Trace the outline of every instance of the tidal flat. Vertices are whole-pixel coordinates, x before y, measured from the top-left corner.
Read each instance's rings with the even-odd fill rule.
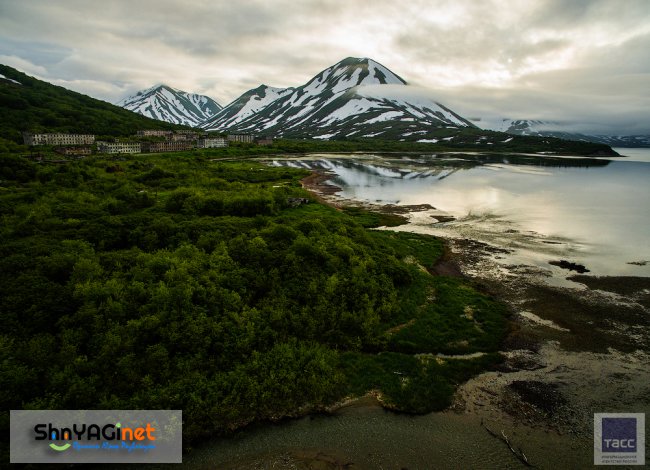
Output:
[[[624,161],[503,156],[475,157],[458,155],[386,157],[377,155],[313,156],[271,161],[272,165],[301,167],[318,173],[307,185],[325,201],[343,210],[364,211],[406,218],[406,224],[381,229],[438,235],[446,240],[447,250],[435,269],[447,275],[466,276],[509,306],[513,313],[509,334],[501,346],[504,361],[496,369],[467,380],[456,392],[448,410],[414,417],[384,411],[373,397],[361,398],[327,416],[313,416],[271,427],[262,426],[227,442],[215,443],[191,456],[197,467],[218,461],[236,468],[276,468],[456,468],[521,468],[521,454],[537,468],[580,467],[593,463],[593,412],[650,412],[650,282],[646,241],[650,224],[645,206],[650,197],[646,183],[650,169],[650,153]],[[591,269],[589,274],[577,274],[550,262],[564,259]],[[460,175],[461,182],[445,185]],[[479,174],[461,176],[475,169]],[[506,436],[515,453],[503,441]]]

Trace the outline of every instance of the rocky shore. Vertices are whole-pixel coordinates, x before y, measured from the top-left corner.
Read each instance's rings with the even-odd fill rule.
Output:
[[[374,394],[342,401],[322,411],[329,417],[313,415],[299,419],[274,432],[296,440],[284,450],[260,453],[226,467],[231,469],[260,468],[341,469],[391,467],[391,462],[400,462],[398,468],[430,468],[426,462],[479,464],[487,468],[582,468],[591,465],[593,457],[593,412],[650,412],[650,277],[608,277],[587,275],[589,266],[549,255],[545,263],[510,262],[515,247],[538,250],[563,244],[564,240],[546,239],[505,227],[493,237],[474,237],[453,229],[455,218],[428,205],[412,206],[375,205],[344,200],[336,194],[341,190],[329,182],[333,175],[318,171],[301,181],[320,201],[341,209],[351,206],[405,217],[409,223],[390,230],[430,232],[429,227],[450,227],[433,233],[447,240],[447,252],[429,271],[436,275],[470,277],[479,288],[506,303],[512,312],[510,330],[501,352],[505,359],[499,366],[460,385],[450,408],[444,412],[406,419],[382,410],[381,398]],[[476,449],[463,448],[462,454],[454,454],[456,447],[474,442]],[[308,445],[313,434],[318,444],[314,447]],[[416,454],[405,449],[411,444],[417,447]],[[411,443],[404,436],[414,432]],[[312,419],[320,423],[312,427],[308,424]],[[431,447],[426,444],[429,440],[439,443]],[[265,440],[271,433],[260,431]],[[359,434],[359,429],[365,429],[369,435]]]
[[[469,276],[485,290],[508,304],[513,313],[510,333],[503,347],[504,361],[497,370],[484,373],[460,386],[450,412],[474,416],[489,429],[500,429],[513,442],[525,436],[542,432],[552,439],[570,436],[586,456],[592,447],[593,412],[650,412],[650,277],[590,277],[588,267],[566,260],[549,260],[551,264],[566,270],[566,280],[559,286],[546,282],[556,274],[539,266],[522,264],[504,265],[502,260],[510,251],[509,246],[453,236],[448,238],[448,254],[431,270],[438,275]],[[397,213],[436,223],[442,224],[454,220],[430,207],[376,206],[361,203],[367,209]],[[327,176],[321,175],[310,181],[303,181],[305,187],[319,194],[325,202],[341,207],[347,203],[358,204],[335,197],[338,189],[326,184]],[[406,225],[397,230],[419,231],[417,227]],[[322,185],[327,186],[327,191],[321,191]],[[528,452],[537,458],[533,449]]]
[[[573,287],[551,286],[544,281],[552,274],[535,266],[517,265],[505,267],[498,263],[498,254],[503,248],[464,239],[451,239],[450,256],[462,272],[472,272],[472,278],[509,305],[513,313],[511,332],[504,345],[503,353],[505,360],[498,370],[484,373],[462,385],[457,392],[453,412],[475,415],[491,426],[520,436],[522,446],[526,447],[523,437],[533,430],[541,430],[556,437],[571,435],[586,456],[593,444],[593,412],[650,412],[650,277],[599,277],[584,275],[574,275],[567,278],[575,282]]]

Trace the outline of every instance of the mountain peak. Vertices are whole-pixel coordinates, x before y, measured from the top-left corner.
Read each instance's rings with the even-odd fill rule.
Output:
[[[372,63],[382,65],[378,62],[368,57],[363,57],[359,58],[350,56],[342,60],[334,65],[336,66],[340,65],[344,66],[367,65],[372,62]]]
[[[163,89],[167,89],[171,91],[175,91],[173,88],[163,83],[158,83],[146,89],[138,91],[135,96],[140,96],[147,95],[158,92],[159,91]]]
[[[321,138],[344,137],[364,137],[401,138],[411,140],[430,139],[432,130],[443,128],[474,127],[471,123],[449,109],[427,97],[420,96],[408,86],[403,79],[373,59],[348,57],[320,72],[305,84],[296,88],[278,89],[262,86],[245,93],[200,127],[205,129],[235,132],[246,132],[284,136]]]
[[[185,92],[162,83],[159,83],[151,87],[140,91],[116,104],[120,106],[151,118],[173,123],[196,126],[213,116],[223,108],[218,103],[207,96]]]
[[[406,85],[406,81],[379,63],[371,59],[348,57],[322,71],[314,77],[305,85],[297,89],[299,96],[294,104],[299,104],[310,100],[309,97],[320,95],[338,96],[356,87],[372,85]]]
[[[406,81],[383,65],[377,61],[367,57],[361,58],[351,57],[347,57],[321,73],[329,72],[333,77],[343,75],[349,78],[358,72],[357,81],[357,85],[395,84],[406,85]]]

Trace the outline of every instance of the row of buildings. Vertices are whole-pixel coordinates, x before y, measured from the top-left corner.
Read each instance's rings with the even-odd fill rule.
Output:
[[[183,151],[190,150],[194,148],[222,148],[228,146],[228,139],[221,137],[214,138],[200,138],[196,140],[176,140],[156,142],[113,142],[97,141],[97,149],[99,153],[153,153]]]
[[[48,145],[58,145],[62,146],[69,145],[91,145],[95,143],[95,135],[85,134],[50,133],[36,134],[25,132],[23,132],[23,138],[25,145],[33,146]]]
[[[142,137],[163,137],[167,140],[174,141],[187,141],[196,140],[201,138],[201,134],[188,130],[173,131],[155,130],[142,130],[137,132],[137,136]],[[228,134],[226,138],[229,141],[235,142],[254,143],[256,140],[254,136],[249,134]]]
[[[96,143],[98,153],[117,154],[152,153],[184,151],[196,148],[220,148],[227,147],[230,142],[256,143],[260,145],[272,145],[273,139],[266,138],[257,139],[251,134],[229,134],[225,137],[202,134],[187,130],[176,131],[144,130],[137,132],[136,136],[141,138],[154,137],[164,137],[165,141],[120,141],[116,138],[114,142],[104,141],[95,141],[95,136],[87,134],[75,134],[53,133],[35,134],[23,132],[24,144],[31,146],[51,145],[56,146],[55,151],[63,155],[82,157],[92,154],[91,145]]]

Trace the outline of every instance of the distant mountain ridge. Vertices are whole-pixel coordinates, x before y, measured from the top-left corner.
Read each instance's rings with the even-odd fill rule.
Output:
[[[437,141],[429,135],[431,131],[443,128],[475,127],[472,123],[438,102],[411,92],[411,87],[399,76],[372,59],[350,57],[322,71],[301,87],[281,89],[263,85],[245,93],[200,126],[204,129],[232,132],[247,132],[297,138],[316,138],[375,137],[388,139]]]
[[[151,118],[182,125],[197,126],[213,116],[222,109],[221,105],[208,96],[191,93],[176,89],[164,84],[159,84],[139,92],[118,102],[117,105]]]
[[[158,120],[198,127],[208,131],[230,132],[293,138],[337,139],[374,137],[387,140],[430,142],[447,141],[469,141],[468,130],[490,130],[521,136],[552,137],[568,140],[597,143],[621,147],[650,147],[650,135],[594,135],[564,130],[562,123],[527,119],[467,119],[431,97],[430,93],[408,85],[404,79],[373,59],[348,57],[320,72],[305,84],[297,87],[279,88],[261,85],[244,93],[225,107],[206,96],[186,92],[161,84],[142,91],[119,102],[120,106]],[[485,143],[486,137],[477,133],[475,143]]]
[[[182,128],[182,126],[148,118],[117,106],[37,79],[6,65],[0,65],[0,138],[22,144],[23,140],[21,132],[67,132],[119,136],[132,134],[138,130],[149,129],[173,130]]]
[[[563,124],[556,122],[539,120],[502,118],[498,119],[484,119],[478,118],[472,120],[474,124],[483,129],[498,131],[514,135],[555,137],[562,139],[606,144],[615,147],[650,147],[650,135],[610,135],[594,134],[566,131],[562,130]]]
[[[220,126],[227,128],[234,126],[258,112],[278,99],[292,93],[295,88],[286,88],[286,89],[270,87],[265,85],[262,85],[257,88],[250,90],[242,95],[224,108],[217,115],[203,123],[201,127],[209,127],[217,120]]]

